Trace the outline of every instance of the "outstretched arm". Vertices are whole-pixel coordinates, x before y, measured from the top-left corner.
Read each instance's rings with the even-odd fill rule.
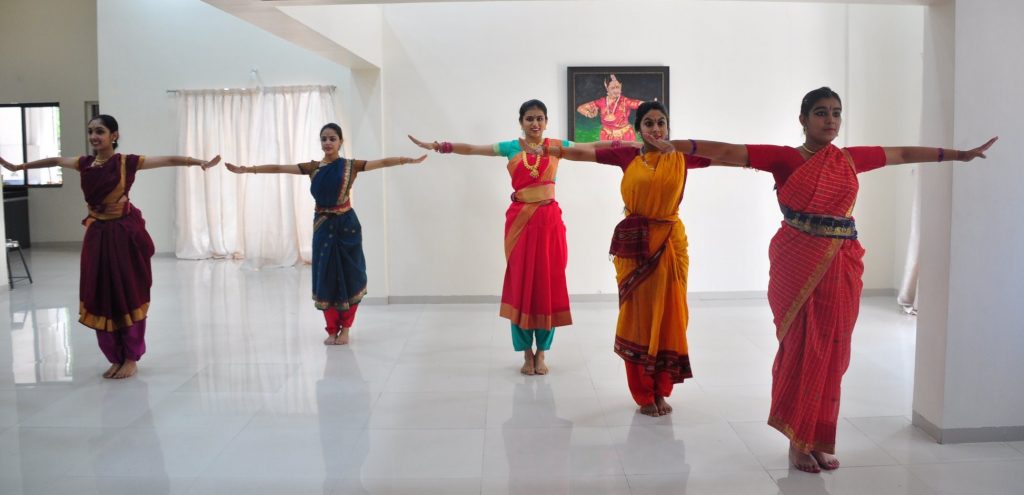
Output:
[[[986,158],[985,152],[997,141],[998,137],[993,137],[982,145],[966,151],[951,149],[924,147],[883,147],[886,157],[886,165],[892,165],[914,163],[953,161],[968,162],[976,158]]]
[[[0,164],[6,169],[10,171],[16,171],[45,168],[56,166],[67,168],[76,169],[78,158],[50,157],[18,165],[11,163],[0,157]]]
[[[268,174],[275,173],[294,174],[299,175],[303,174],[300,164],[290,165],[277,165],[273,164],[254,166],[240,166],[229,163],[225,163],[225,167],[230,171],[237,174]]]
[[[713,165],[738,166],[749,166],[749,159],[746,146],[741,144],[735,144],[720,142],[688,139],[686,140],[672,140],[670,142],[674,150],[687,154],[711,159]]]
[[[638,148],[642,147],[643,143],[636,141],[622,141],[617,140],[613,141],[598,141],[586,143],[574,143],[573,147],[575,148],[592,149],[593,150],[605,148],[620,147],[631,147]]]
[[[436,142],[438,141],[428,142],[423,142],[408,134],[409,139],[421,148],[442,153],[454,153],[464,155],[497,156],[492,145],[476,145],[464,143]]]
[[[418,158],[403,157],[405,156],[395,157],[390,157],[366,162],[364,170],[367,171],[399,165],[410,164],[417,164],[423,162],[427,157],[426,153]]]
[[[221,157],[218,155],[212,159],[207,161],[184,156],[160,156],[146,157],[139,169],[149,169],[176,166],[200,166],[204,170],[214,166],[220,161]]]

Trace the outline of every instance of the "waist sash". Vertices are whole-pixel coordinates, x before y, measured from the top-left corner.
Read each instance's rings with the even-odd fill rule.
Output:
[[[855,220],[851,217],[843,217],[806,213],[793,210],[780,202],[780,208],[784,216],[785,223],[794,228],[807,234],[818,237],[845,239],[857,239],[857,232],[855,226]]]
[[[109,203],[104,203],[97,205],[88,205],[88,216],[82,221],[82,225],[87,227],[96,221],[107,221],[119,219],[129,214],[135,207],[128,201],[123,202]]]
[[[520,189],[512,193],[511,198],[512,202],[533,203],[539,203],[554,200],[555,196],[555,182],[541,182],[541,183]]]

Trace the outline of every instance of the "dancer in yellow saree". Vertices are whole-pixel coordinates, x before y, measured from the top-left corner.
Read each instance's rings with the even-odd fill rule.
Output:
[[[645,102],[638,107],[635,126],[644,136],[644,148],[616,147],[593,150],[566,148],[561,150],[563,159],[593,161],[622,167],[624,174],[620,187],[627,217],[615,227],[610,252],[614,257],[620,306],[614,350],[624,360],[630,392],[643,414],[657,417],[673,411],[664,399],[672,393],[673,385],[692,377],[686,335],[688,312],[686,297],[688,259],[685,228],[678,215],[688,169],[710,165],[710,161],[674,151],[663,153],[648,144],[668,138],[668,112],[660,102]]]

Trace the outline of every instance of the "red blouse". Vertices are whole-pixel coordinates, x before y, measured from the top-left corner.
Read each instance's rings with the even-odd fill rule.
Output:
[[[749,166],[756,169],[771,172],[775,179],[777,187],[781,188],[791,174],[806,161],[797,149],[789,146],[763,145],[747,145],[748,159]],[[871,146],[845,148],[853,160],[857,172],[861,173],[880,168],[886,165],[886,159],[883,147]]]

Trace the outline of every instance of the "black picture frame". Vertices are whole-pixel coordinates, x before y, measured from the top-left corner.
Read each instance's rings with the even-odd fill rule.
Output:
[[[567,67],[567,107],[568,139],[578,142],[591,142],[601,140],[619,140],[640,139],[632,129],[637,102],[656,100],[662,102],[669,110],[669,66],[595,66],[591,67]],[[622,93],[618,99],[611,100],[609,86],[614,86],[617,81]]]

